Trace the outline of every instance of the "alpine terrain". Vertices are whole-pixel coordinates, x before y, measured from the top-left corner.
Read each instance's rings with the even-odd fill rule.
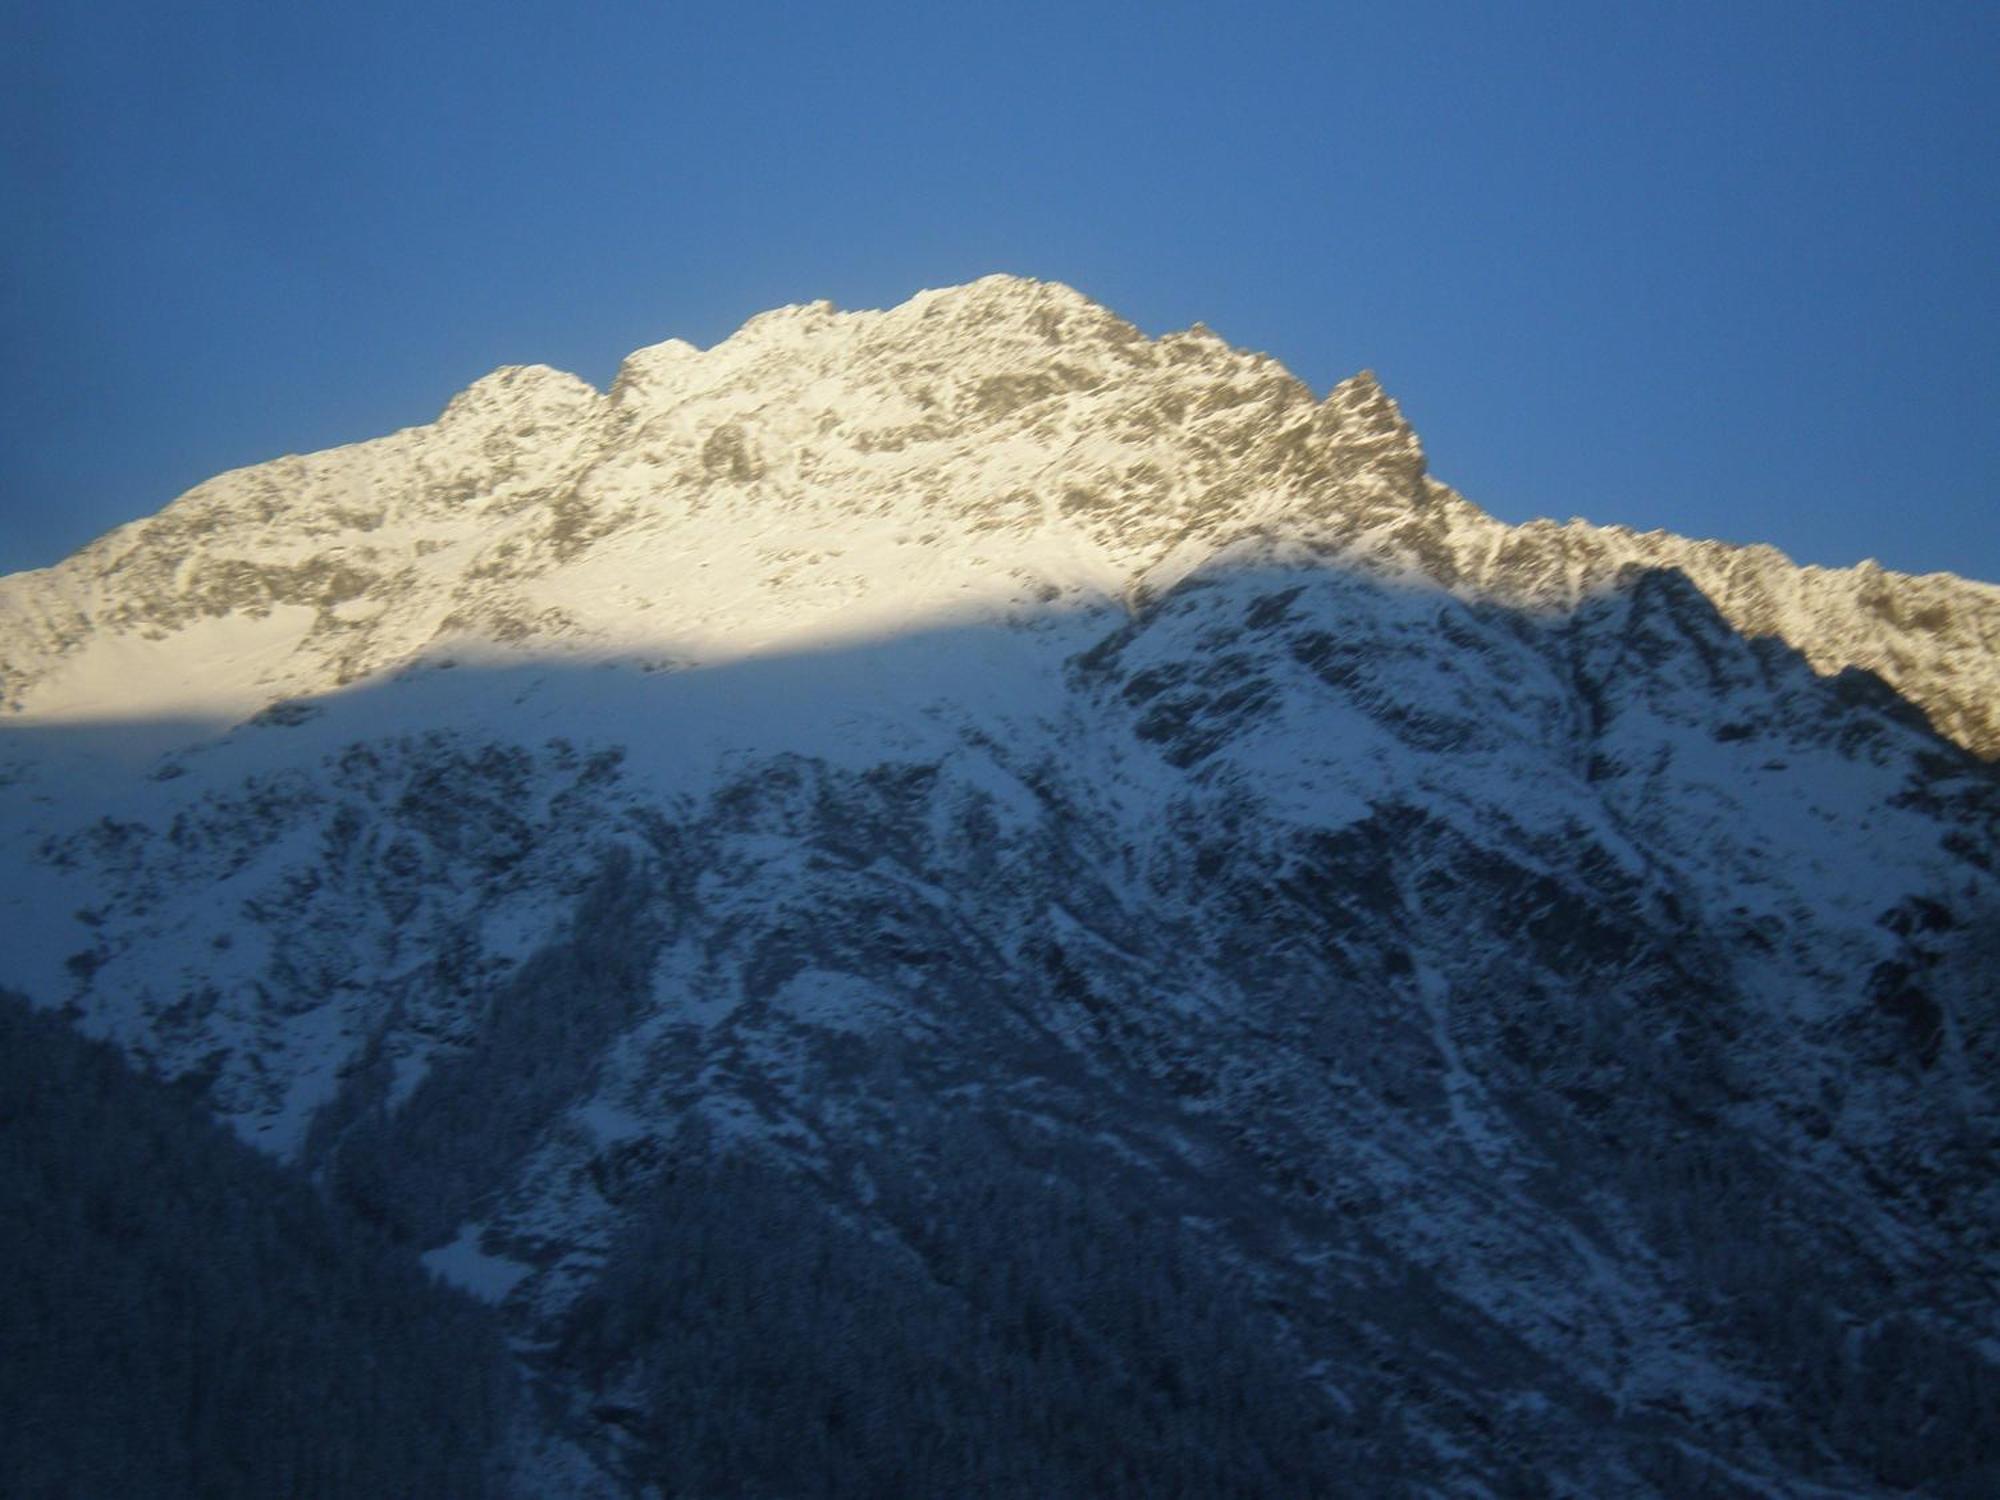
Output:
[[[485,376],[427,426],[222,475],[49,569],[0,579],[0,897],[7,1001],[0,1182],[11,1242],[0,1324],[7,1494],[485,1494],[612,1496],[1993,1495],[2000,1481],[2000,587],[1573,522],[1502,525],[1429,475],[1420,442],[1370,374],[1317,393],[1201,327],[1154,340],[1065,286],[994,276],[877,312],[782,308],[705,351],[675,340],[632,354],[607,392],[538,365]],[[272,1410],[238,1431],[220,1391],[263,1392]]]

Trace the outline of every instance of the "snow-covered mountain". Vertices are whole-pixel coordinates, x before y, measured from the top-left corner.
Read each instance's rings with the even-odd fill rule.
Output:
[[[639,653],[698,663],[1053,604],[1135,606],[1252,537],[1535,614],[1572,609],[1638,567],[1683,570],[1742,634],[1782,638],[1823,674],[1863,666],[1927,711],[1943,733],[1990,759],[2000,751],[2000,589],[1951,577],[1793,567],[1779,553],[1585,525],[1499,525],[1428,475],[1418,440],[1368,373],[1319,399],[1271,359],[1234,349],[1201,327],[1154,341],[1068,288],[998,275],[880,312],[837,313],[824,303],[766,313],[708,352],[674,340],[633,354],[607,394],[543,366],[497,370],[455,398],[436,422],[379,440],[225,474],[53,568],[8,579],[0,595],[6,706],[29,719],[216,712],[339,687],[459,642]]]
[[[638,1485],[682,1433],[655,1357],[602,1331],[661,1231],[650,1217],[707,1152],[742,1142],[827,1218],[990,1331],[1012,1304],[970,1274],[964,1182],[987,1180],[988,1203],[1078,1181],[1251,1306],[1309,1410],[1310,1486],[1373,1493],[1978,1493],[2000,1473],[2000,1179],[1992,1173],[2000,1028],[2000,589],[1951,577],[1795,567],[1777,552],[1571,523],[1504,526],[1429,476],[1418,439],[1368,374],[1319,399],[1278,365],[1198,329],[1153,340],[1066,287],[997,276],[878,312],[784,308],[705,352],[675,340],[632,355],[607,393],[541,366],[496,371],[425,427],[222,476],[51,569],[0,580],[0,824],[11,985],[203,1092],[216,1113],[495,1302],[550,1400],[549,1487]],[[1054,1299],[1111,1387],[1146,1385],[1094,1312]]]

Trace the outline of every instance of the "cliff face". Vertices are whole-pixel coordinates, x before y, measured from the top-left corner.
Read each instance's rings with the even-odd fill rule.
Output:
[[[1281,369],[1198,330],[1151,341],[1066,289],[998,277],[875,314],[788,308],[705,353],[673,342],[634,355],[606,395],[540,368],[489,376],[425,429],[225,476],[52,569],[1,584],[9,715],[0,721],[0,897],[13,938],[1,981],[74,1014],[496,1305],[545,1395],[566,1485],[697,1487],[688,1432],[732,1431],[752,1455],[797,1439],[756,1428],[760,1400],[805,1379],[825,1461],[1045,1493],[1137,1493],[1165,1470],[1262,1475],[1263,1492],[1558,1493],[1976,1492],[1994,1474],[1995,1178],[2000,786],[1993,771],[1996,590],[1958,580],[1794,568],[1776,553],[1581,526],[1501,526],[1427,476],[1418,441],[1367,375],[1317,400]],[[981,1452],[1037,1454],[1008,1477],[948,1455],[974,1413],[1018,1423]],[[1087,1427],[1167,1468],[1098,1473],[1048,1433]],[[889,1467],[889,1401],[939,1468]],[[863,1307],[905,1364],[854,1373]],[[953,1407],[954,1351],[975,1350],[993,1399]],[[747,1263],[783,1267],[778,1304],[730,1279]]]

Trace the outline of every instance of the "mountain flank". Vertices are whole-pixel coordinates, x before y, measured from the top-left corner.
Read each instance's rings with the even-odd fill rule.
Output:
[[[1951,577],[1795,567],[1776,552],[1582,524],[1503,526],[1430,476],[1418,438],[1371,375],[1318,393],[1201,327],[1153,340],[1066,287],[997,276],[877,312],[783,308],[706,351],[672,341],[633,354],[606,393],[540,366],[496,371],[425,427],[223,475],[52,569],[0,580],[0,982],[43,1008],[24,1048],[97,1038],[145,1074],[64,1115],[76,1150],[120,1163],[159,1090],[260,1150],[271,1203],[313,1205],[296,1242],[362,1246],[309,1289],[378,1263],[480,1372],[498,1340],[520,1401],[446,1383],[486,1425],[451,1484],[519,1495],[1988,1495],[2000,1487],[2000,589]],[[388,1303],[365,1297],[326,1325],[328,1433],[367,1429],[343,1361]],[[184,1245],[186,1220],[110,1175],[89,1188],[113,1224]],[[35,1484],[82,1488],[70,1446],[28,1452]],[[393,1423],[367,1466],[286,1472],[395,1473],[413,1459]],[[422,1288],[411,1259],[485,1307]],[[266,1335],[226,1298],[215,1326]]]

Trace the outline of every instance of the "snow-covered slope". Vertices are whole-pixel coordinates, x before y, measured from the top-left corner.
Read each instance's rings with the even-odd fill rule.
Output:
[[[689,662],[1069,599],[1131,601],[1161,590],[1244,533],[1284,534],[1325,556],[1416,572],[1468,598],[1539,610],[1571,608],[1637,566],[1684,570],[1745,635],[1780,637],[1827,674],[1853,664],[1876,672],[1969,749],[2000,754],[2000,589],[1948,577],[1794,567],[1778,553],[1584,525],[1503,527],[1427,476],[1418,440],[1367,373],[1320,400],[1271,359],[1234,349],[1202,328],[1153,340],[1066,287],[998,275],[880,312],[840,313],[821,303],[763,314],[713,350],[670,341],[631,355],[607,394],[543,366],[497,370],[455,398],[437,421],[380,440],[224,474],[53,568],[0,581],[0,684],[8,711],[38,720],[193,712],[229,720],[277,698],[322,692],[464,639],[644,652]]]
[[[579,1308],[618,1278],[641,1200],[672,1175],[688,1121],[770,1153],[835,1215],[947,1277],[927,1224],[962,1172],[913,1120],[963,1116],[1029,1164],[1064,1159],[1102,1200],[1156,1215],[1277,1319],[1345,1463],[1383,1493],[1876,1493],[1991,1477],[2000,1203],[1993,1183],[2000,839],[2000,590],[1960,580],[1795,568],[1776,553],[1584,526],[1501,526],[1428,476],[1415,435],[1365,374],[1319,400],[1277,366],[1198,330],[1153,341],[1064,287],[993,277],[875,314],[787,308],[704,353],[674,342],[633,355],[607,395],[537,367],[488,376],[428,428],[224,476],[50,570],[1,582],[0,856],[11,984],[117,1040],[500,1304],[583,1449],[612,1477],[640,1473],[626,1364],[577,1355]]]

